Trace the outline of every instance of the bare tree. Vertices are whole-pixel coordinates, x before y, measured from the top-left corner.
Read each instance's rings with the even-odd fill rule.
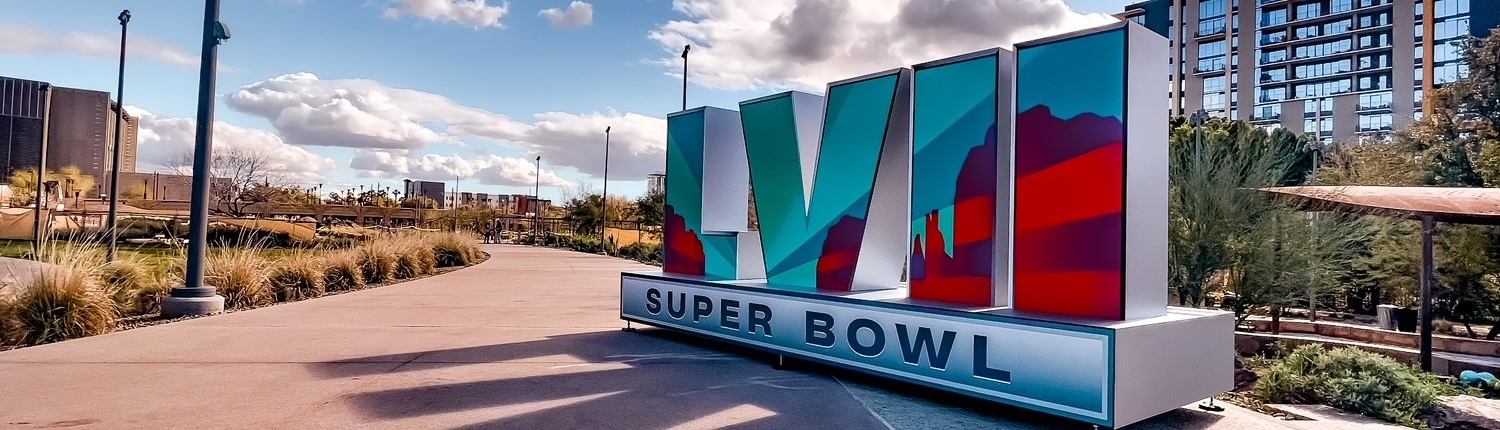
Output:
[[[286,175],[274,166],[267,153],[231,147],[215,150],[210,161],[210,198],[217,204],[213,211],[233,216],[244,216],[249,207],[264,200],[248,194],[260,195],[251,191],[264,188],[277,187],[285,187],[287,180]],[[164,166],[174,174],[190,176],[193,172],[193,152],[187,151],[169,160]]]

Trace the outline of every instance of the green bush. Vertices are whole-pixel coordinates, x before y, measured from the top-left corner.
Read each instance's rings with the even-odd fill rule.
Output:
[[[1281,346],[1273,357],[1253,362],[1251,366],[1260,368],[1260,378],[1254,390],[1255,396],[1264,403],[1320,403],[1383,420],[1410,426],[1422,425],[1424,417],[1438,405],[1438,397],[1453,394],[1454,388],[1431,374],[1385,356],[1350,347],[1328,350],[1320,345],[1312,344],[1290,349]]]
[[[663,260],[662,251],[662,245],[658,244],[651,244],[639,242],[619,248],[618,253],[620,257],[630,259],[649,264],[661,266]]]
[[[326,291],[342,291],[358,289],[364,286],[365,282],[360,265],[358,256],[351,250],[325,255],[323,259],[323,278]]]
[[[319,297],[325,293],[324,272],[319,260],[307,255],[295,255],[277,262],[272,268],[269,277],[269,281],[278,301],[282,302],[302,300]]]
[[[569,236],[566,240],[566,246],[575,251],[591,253],[599,253],[602,249],[601,242],[598,238],[589,236]]]

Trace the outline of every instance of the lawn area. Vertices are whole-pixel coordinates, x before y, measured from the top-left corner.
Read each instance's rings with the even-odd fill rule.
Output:
[[[185,260],[186,247],[146,246],[123,243],[117,246],[118,257],[124,259],[138,259],[152,266],[152,275],[163,275],[172,264]],[[21,258],[28,258],[32,249],[32,241],[0,240],[0,257]],[[316,250],[280,248],[259,248],[258,253],[269,260],[276,261],[288,256],[309,254],[316,255],[322,251]],[[65,246],[70,242],[63,240],[48,241],[48,246]],[[209,252],[213,252],[222,248],[211,248]]]

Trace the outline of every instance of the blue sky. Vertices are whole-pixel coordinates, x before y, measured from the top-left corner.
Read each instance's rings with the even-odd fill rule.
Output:
[[[360,185],[394,185],[407,178],[452,182],[459,175],[463,192],[525,193],[536,179],[533,157],[542,155],[542,197],[559,198],[576,189],[602,186],[604,127],[611,126],[610,193],[633,196],[644,192],[644,174],[663,169],[666,114],[679,109],[681,85],[679,52],[684,42],[694,44],[689,104],[733,107],[741,100],[789,88],[820,92],[823,82],[1098,24],[1133,0],[725,0],[224,0],[221,18],[233,33],[219,51],[216,145],[270,153],[289,181],[335,189]],[[46,81],[62,86],[114,91],[119,28],[115,17],[123,6],[133,11],[125,103],[144,116],[139,171],[160,170],[159,164],[192,148],[203,2],[73,0],[7,3],[0,30],[0,75]]]

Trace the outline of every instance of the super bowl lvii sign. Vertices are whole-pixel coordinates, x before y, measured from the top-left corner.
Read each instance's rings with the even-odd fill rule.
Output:
[[[1108,428],[1126,425],[1232,389],[1232,317],[1227,313],[1167,307],[1167,123],[1161,69],[1168,64],[1167,40],[1139,26],[1122,23],[1015,45],[1015,51],[993,49],[831,83],[823,96],[791,91],[739,103],[739,112],[706,106],[669,115],[664,269],[660,272],[622,274],[621,318],[1064,416]],[[751,199],[760,229],[750,231]]]

